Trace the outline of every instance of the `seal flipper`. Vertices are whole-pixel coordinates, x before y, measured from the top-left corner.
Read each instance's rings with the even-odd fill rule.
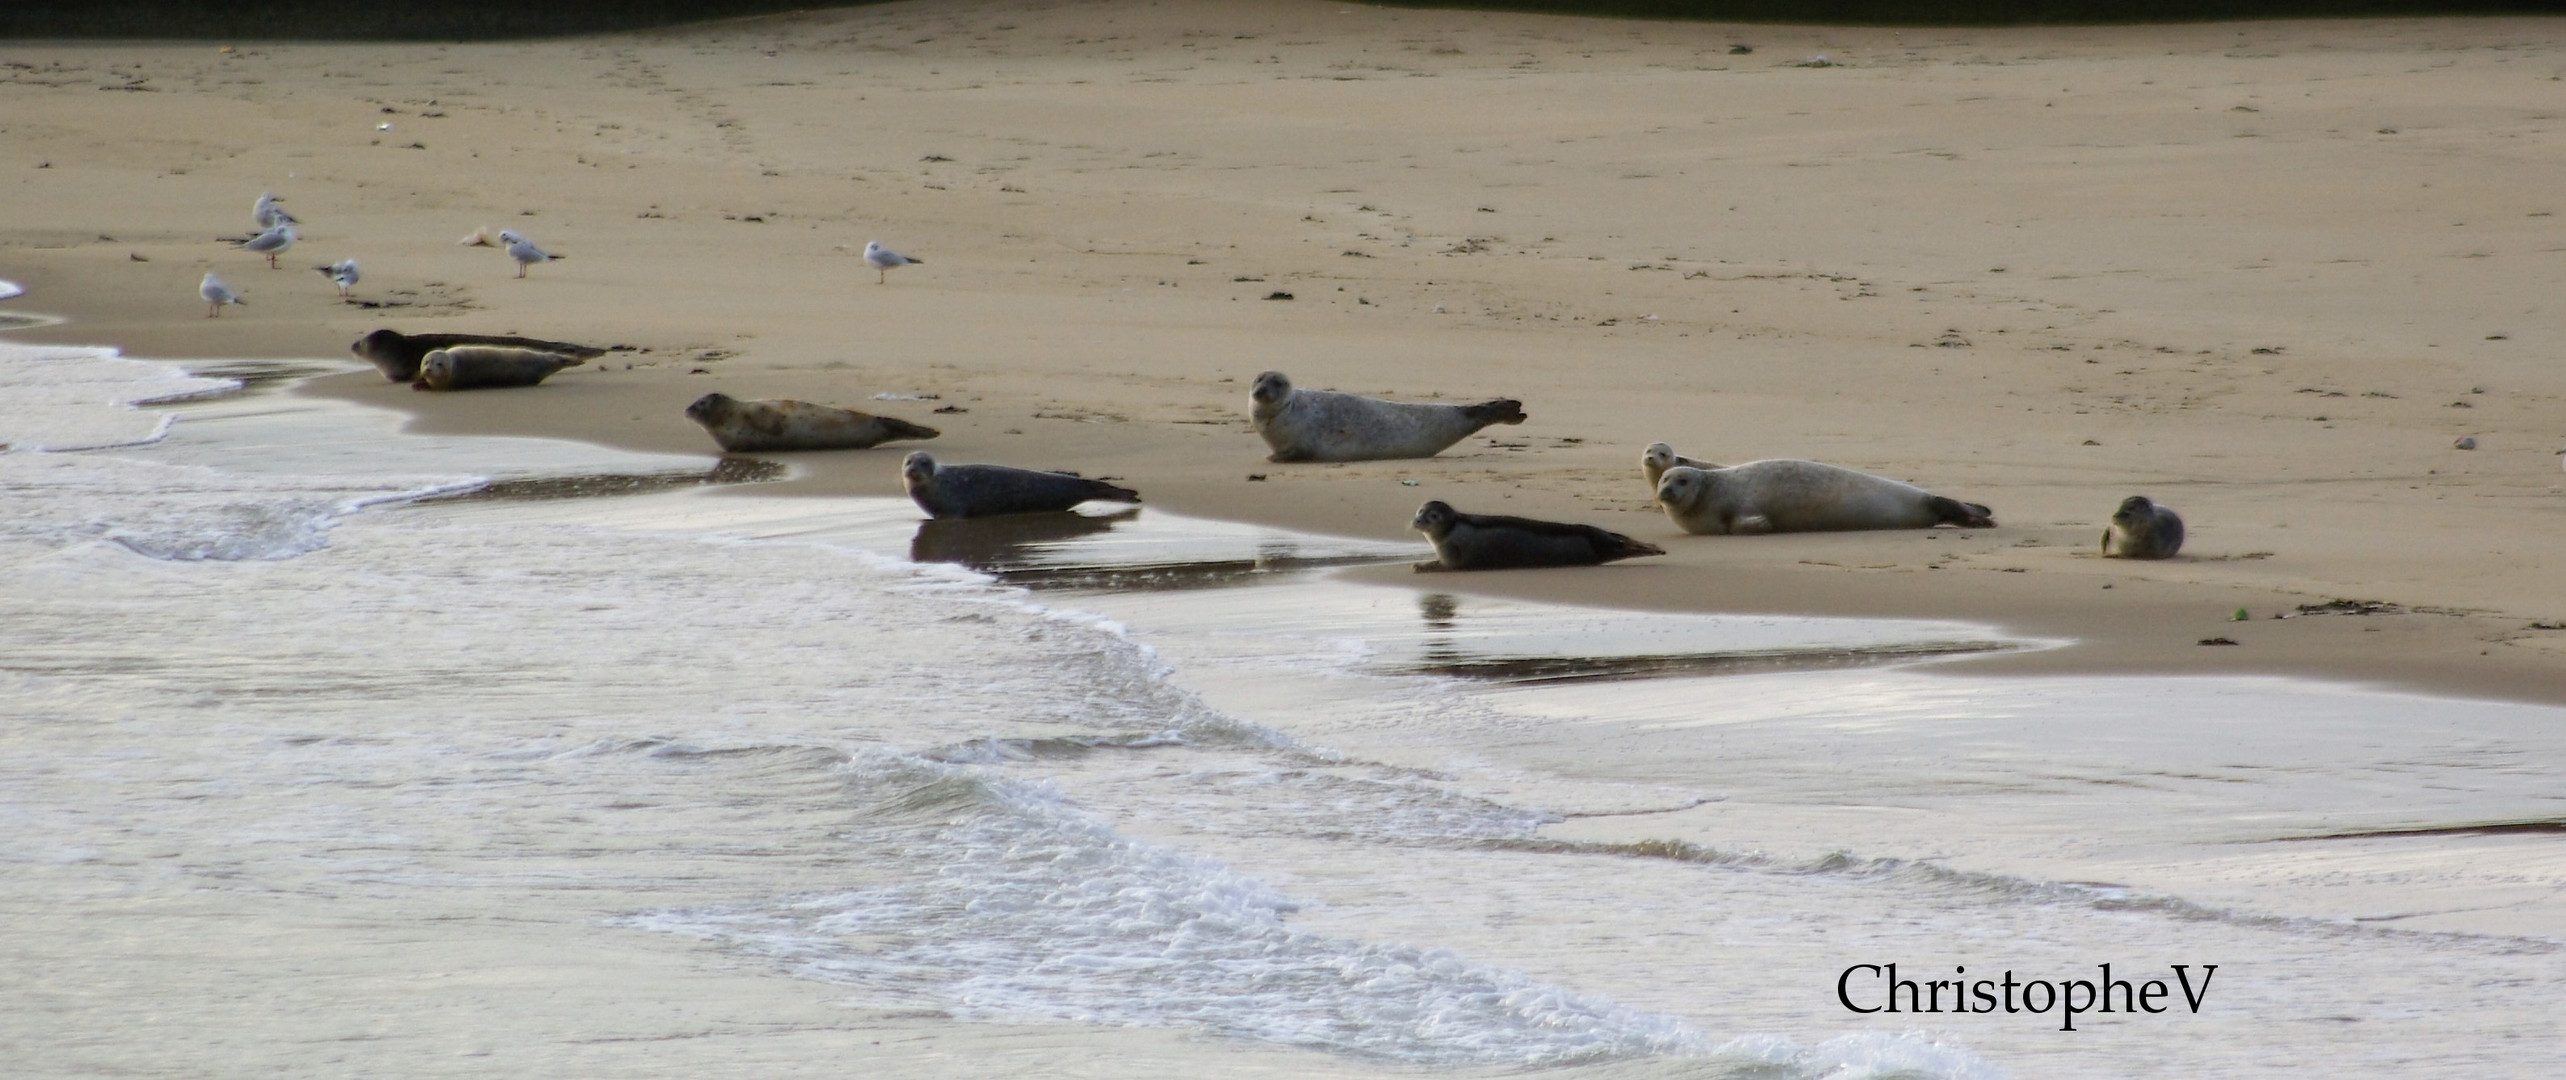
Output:
[[[1978,504],[1966,503],[1940,496],[1930,496],[1928,506],[1937,514],[1938,524],[1950,524],[1963,527],[1987,528],[1996,526],[1991,508]]]
[[[1590,541],[1593,545],[1599,562],[1607,562],[1630,558],[1665,554],[1664,549],[1629,537],[1593,526],[1584,526]]]
[[[1464,415],[1481,427],[1497,424],[1520,424],[1528,420],[1520,401],[1509,399],[1497,399],[1478,404],[1464,407]]]
[[[875,416],[889,433],[885,440],[900,439],[931,439],[939,437],[940,430],[886,416]]]

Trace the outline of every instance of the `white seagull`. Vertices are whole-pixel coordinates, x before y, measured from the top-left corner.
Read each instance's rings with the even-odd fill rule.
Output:
[[[292,246],[299,239],[291,222],[282,222],[239,245],[242,250],[263,254],[267,257],[271,269],[277,268],[277,256]]]
[[[257,227],[262,230],[271,229],[278,225],[298,223],[298,220],[280,206],[273,193],[263,193],[254,204],[253,215]]]
[[[887,269],[914,264],[922,264],[924,260],[906,256],[885,248],[876,241],[869,241],[864,251],[864,260],[878,270],[877,284],[887,282]]]
[[[200,283],[199,294],[209,305],[208,318],[218,317],[221,308],[226,305],[235,305],[245,303],[235,291],[212,272],[207,272]]]
[[[351,257],[332,264],[312,268],[327,277],[336,285],[343,300],[349,298],[350,288],[360,280],[360,273],[357,261]]]
[[[558,260],[566,257],[545,252],[524,236],[511,230],[503,230],[498,235],[498,239],[504,245],[507,255],[518,264],[517,278],[525,278],[528,265]]]

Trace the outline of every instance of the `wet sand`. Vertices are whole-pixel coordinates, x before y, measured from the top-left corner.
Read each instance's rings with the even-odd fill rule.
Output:
[[[679,408],[705,390],[832,402],[934,424],[942,458],[1076,469],[1136,486],[1159,508],[1339,535],[1398,540],[1417,502],[1588,521],[1669,547],[1669,556],[1600,570],[1438,577],[1433,586],[1623,607],[1964,619],[2078,645],[1963,662],[1999,672],[2272,672],[2379,681],[2464,695],[2566,701],[2566,573],[2550,555],[2566,506],[2554,259],[2566,240],[2550,190],[2566,93],[2555,19],[2361,21],[2021,30],[1910,30],[1669,24],[1275,2],[1208,6],[903,4],[591,39],[467,46],[30,44],[0,46],[0,159],[15,163],[0,212],[0,273],[69,325],[18,334],[168,357],[333,356],[370,327],[526,334],[632,347],[531,391],[433,396],[349,374],[310,390],[414,411],[421,430],[560,435],[661,452],[710,448]],[[1634,459],[1657,439],[1709,460],[1804,456],[1876,471],[1996,508],[1993,530],[1744,538],[1685,537],[1647,504]],[[1521,398],[1532,418],[1424,462],[1272,466],[1245,422],[1245,383],[1270,367],[1306,386],[1424,399]],[[2094,556],[2104,517],[2131,492],[2180,509],[2193,538],[2178,560],[2136,565]],[[895,493],[900,446],[793,458],[806,493]],[[222,246],[267,189],[307,222],[282,272]],[[501,253],[454,242],[482,226],[519,229],[568,258],[517,280]],[[878,285],[859,253],[870,238],[927,260]],[[192,285],[213,268],[250,301],[209,321]],[[353,255],[367,268],[350,307],[309,267]],[[2374,614],[2272,618],[2342,598],[2395,605]]]

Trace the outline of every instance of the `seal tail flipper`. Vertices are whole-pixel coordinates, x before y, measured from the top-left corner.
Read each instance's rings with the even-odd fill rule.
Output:
[[[1938,516],[1938,523],[1955,525],[1963,527],[1993,527],[1997,524],[1992,517],[1992,509],[1983,505],[1962,502],[1939,496],[1932,496],[1929,505]]]
[[[1520,401],[1509,399],[1498,399],[1465,407],[1465,416],[1483,427],[1493,424],[1521,424],[1527,420]]]
[[[1099,500],[1124,502],[1137,504],[1143,500],[1137,491],[1101,481],[1089,481],[1090,486],[1088,498]]]
[[[1622,559],[1665,554],[1662,548],[1602,529],[1590,527],[1589,537],[1599,562],[1608,562]]]
[[[888,439],[933,439],[940,435],[940,430],[885,416],[878,418],[890,433]]]

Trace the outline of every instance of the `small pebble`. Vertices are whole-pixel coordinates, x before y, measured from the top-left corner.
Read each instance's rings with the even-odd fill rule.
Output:
[[[2477,449],[2477,441],[2472,437],[2462,437],[2455,441],[2453,445],[2455,449],[2466,451]]]

